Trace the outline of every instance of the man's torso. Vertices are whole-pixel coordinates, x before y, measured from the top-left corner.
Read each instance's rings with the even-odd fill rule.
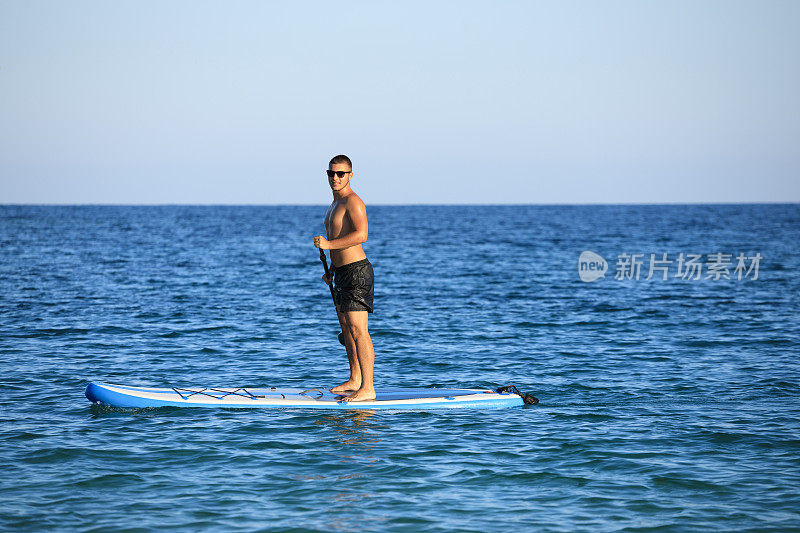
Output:
[[[334,201],[329,208],[325,216],[326,238],[329,240],[340,238],[354,231],[353,223],[347,213],[346,206],[347,198],[341,198]],[[337,250],[331,250],[331,260],[334,266],[338,267],[367,258],[360,243],[345,249]]]

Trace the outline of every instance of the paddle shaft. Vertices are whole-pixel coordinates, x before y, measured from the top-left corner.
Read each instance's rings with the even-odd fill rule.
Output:
[[[326,256],[323,250],[320,248],[320,260],[322,261],[324,268],[326,277],[330,278],[330,274]],[[336,299],[334,289],[332,284],[329,284],[329,287],[334,305],[336,307]],[[338,339],[341,345],[345,345],[343,335],[341,332],[338,335]]]
[[[330,274],[326,256],[323,250],[319,249],[321,262],[322,261],[324,268],[326,277],[330,278]],[[336,301],[334,289],[332,285],[333,284],[329,284],[329,288],[334,305],[336,305]]]

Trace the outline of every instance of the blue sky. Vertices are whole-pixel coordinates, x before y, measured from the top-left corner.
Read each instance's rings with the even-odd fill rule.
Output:
[[[355,163],[354,187],[368,203],[612,203],[800,201],[800,1],[547,2],[287,2],[243,1],[221,2],[144,1],[49,2],[0,0],[0,203],[123,203],[322,204],[330,199],[323,170],[332,154],[347,153]]]

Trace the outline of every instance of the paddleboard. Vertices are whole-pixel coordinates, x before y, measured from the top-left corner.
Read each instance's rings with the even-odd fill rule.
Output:
[[[456,408],[500,408],[524,405],[523,397],[513,392],[476,389],[400,388],[376,389],[376,399],[372,401],[344,402],[344,395],[332,393],[325,389],[278,388],[217,388],[195,387],[142,387],[90,382],[84,394],[92,403],[123,408],[174,407],[261,408],[358,409],[433,409]]]

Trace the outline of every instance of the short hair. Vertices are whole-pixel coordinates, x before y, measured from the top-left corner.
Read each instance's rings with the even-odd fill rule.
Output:
[[[345,155],[341,154],[332,158],[329,163],[329,167],[335,164],[347,164],[352,172],[352,163],[349,157]]]

